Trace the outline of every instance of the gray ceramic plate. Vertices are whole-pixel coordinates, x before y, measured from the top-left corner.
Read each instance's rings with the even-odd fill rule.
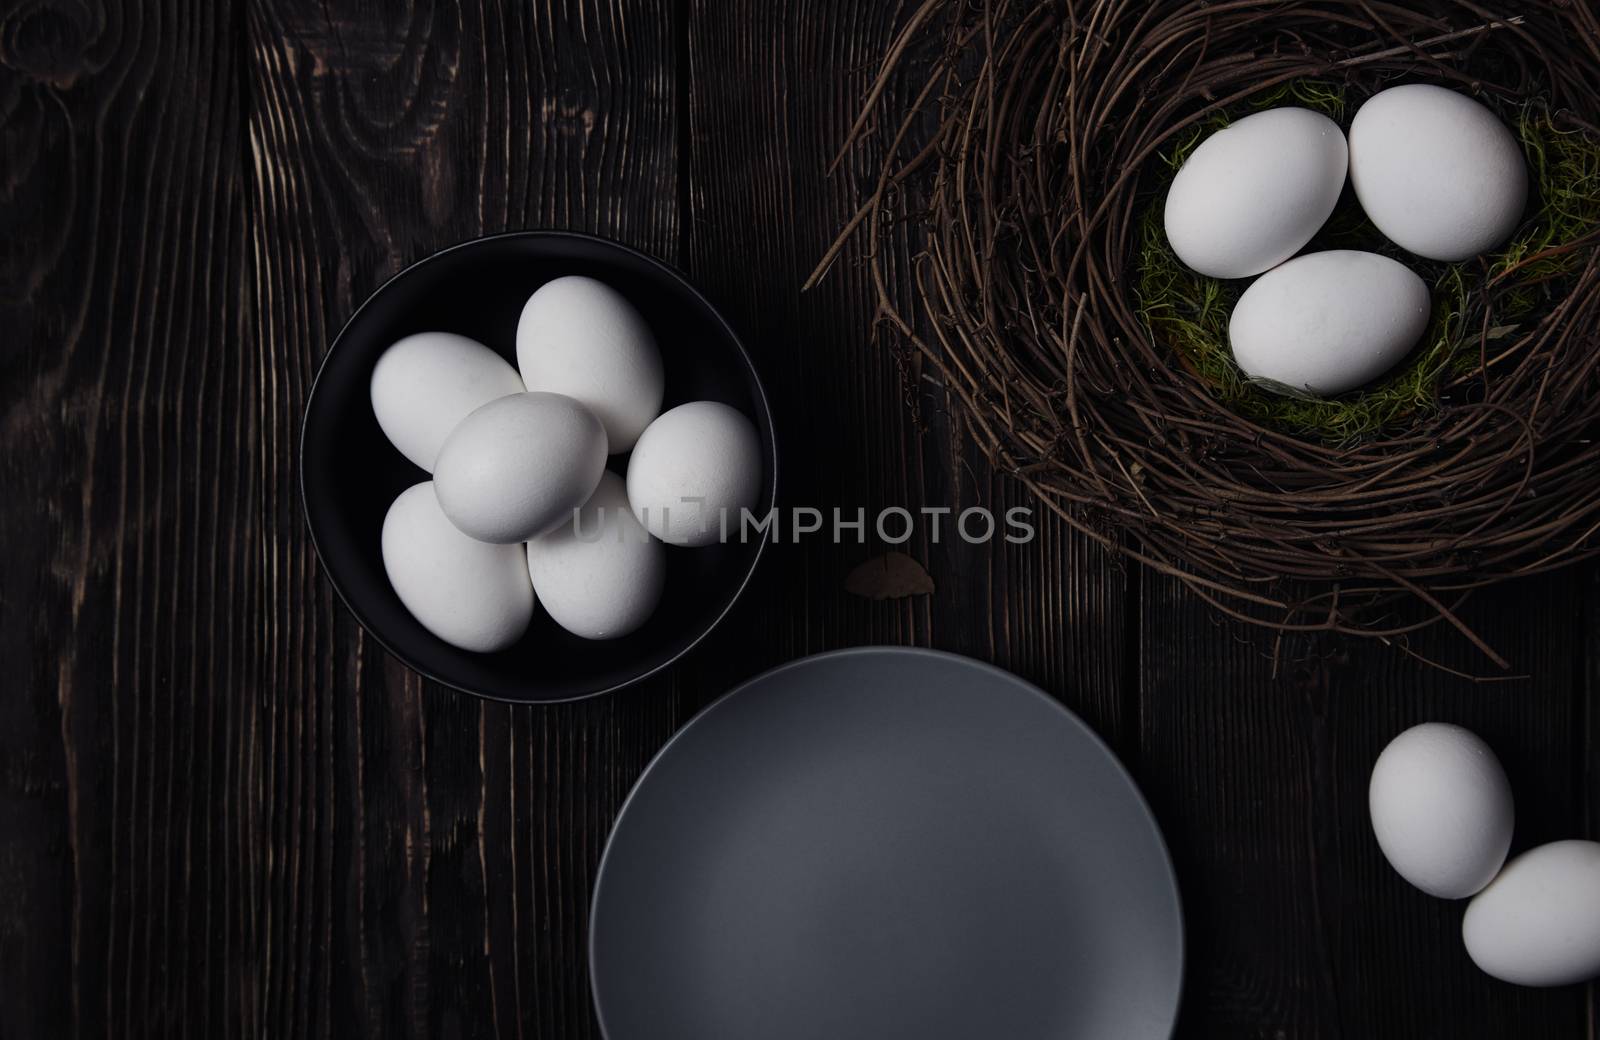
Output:
[[[803,659],[753,679],[701,713],[658,754],[626,802],[601,861],[591,918],[590,963],[597,1011],[608,1040],[1166,1040],[1174,1024],[1182,979],[1183,937],[1177,888],[1158,828],[1130,777],[1089,727],[1038,690],[1001,670],[960,657],[919,650],[868,648]]]

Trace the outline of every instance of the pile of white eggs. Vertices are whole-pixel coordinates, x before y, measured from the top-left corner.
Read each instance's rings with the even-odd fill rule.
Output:
[[[1369,784],[1369,808],[1377,842],[1390,863],[1407,881],[1429,894],[1446,899],[1472,898],[1463,920],[1463,938],[1468,954],[1483,971],[1502,980],[1530,987],[1578,983],[1600,975],[1600,842],[1561,840],[1530,849],[1506,864],[1515,819],[1512,795],[1504,770],[1491,749],[1476,734],[1455,725],[1428,722],[1402,732],[1380,753]]]
[[[1184,161],[1170,188],[1163,213],[1167,237],[1178,258],[1200,274],[1226,279],[1257,277],[1237,300],[1229,323],[1229,340],[1240,370],[1267,389],[1326,398],[1351,390],[1380,377],[1410,352],[1427,327],[1431,312],[1429,288],[1414,271],[1387,256],[1355,250],[1332,250],[1296,256],[1322,228],[1335,209],[1348,173],[1357,200],[1377,229],[1403,249],[1426,259],[1454,262],[1473,258],[1506,239],[1521,221],[1529,188],[1525,157],[1507,127],[1484,105],[1453,91],[1430,84],[1407,84],[1383,90],[1361,105],[1346,137],[1332,119],[1308,109],[1283,107],[1252,114],[1211,135]]]
[[[433,476],[401,493],[389,509],[382,529],[382,556],[389,580],[407,610],[430,632],[458,648],[486,653],[504,649],[523,637],[539,602],[559,626],[584,639],[612,639],[635,631],[653,614],[662,596],[666,572],[664,544],[699,547],[720,540],[726,518],[755,505],[762,479],[760,438],[749,418],[724,403],[694,400],[661,413],[666,378],[656,338],[640,312],[617,290],[593,278],[567,275],[543,284],[526,302],[516,328],[516,367],[475,339],[437,331],[408,336],[386,349],[369,382],[372,406],[382,432],[407,459]],[[626,479],[607,469],[608,461],[626,456]]]

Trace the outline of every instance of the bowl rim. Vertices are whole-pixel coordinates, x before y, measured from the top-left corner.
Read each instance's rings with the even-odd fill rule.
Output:
[[[771,525],[762,525],[760,539],[740,581],[718,613],[702,630],[663,660],[633,677],[588,691],[550,697],[530,698],[509,697],[457,683],[425,667],[372,624],[364,612],[356,605],[325,554],[306,486],[307,426],[324,374],[335,352],[370,304],[408,275],[447,256],[484,244],[509,239],[570,240],[596,244],[626,255],[654,269],[705,308],[735,348],[747,372],[759,414],[755,418],[759,430],[765,430],[770,445],[764,460],[772,477],[765,507],[776,509],[779,474],[776,425],[764,384],[744,341],[719,308],[699,290],[682,270],[640,249],[602,235],[562,229],[521,229],[493,233],[455,242],[401,268],[376,286],[344,321],[321,358],[306,396],[300,422],[298,450],[295,455],[301,511],[320,571],[365,634],[414,673],[445,687],[486,701],[519,705],[568,704],[612,694],[660,673],[683,658],[719,627],[750,586],[770,538]]]

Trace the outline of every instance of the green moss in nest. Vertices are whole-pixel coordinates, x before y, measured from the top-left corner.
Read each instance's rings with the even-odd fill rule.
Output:
[[[1524,318],[1551,301],[1564,278],[1580,269],[1585,259],[1585,250],[1560,248],[1600,228],[1600,144],[1583,131],[1556,129],[1547,113],[1531,110],[1524,112],[1516,125],[1537,194],[1538,211],[1528,227],[1490,260],[1490,280],[1516,270],[1515,282],[1497,300],[1498,317],[1509,321]]]
[[[1348,99],[1341,87],[1319,80],[1295,81],[1253,98],[1231,114],[1218,114],[1183,135],[1162,158],[1162,166],[1139,221],[1135,281],[1138,312],[1159,342],[1172,346],[1185,366],[1208,384],[1224,406],[1263,425],[1337,444],[1365,439],[1413,415],[1438,407],[1440,385],[1480,364],[1479,337],[1486,323],[1491,340],[1510,335],[1557,299],[1567,277],[1584,265],[1586,248],[1561,249],[1600,228],[1600,144],[1582,131],[1558,129],[1546,111],[1529,104],[1514,121],[1529,164],[1536,211],[1503,250],[1472,261],[1450,264],[1426,261],[1403,252],[1373,227],[1348,189],[1332,216],[1306,250],[1365,249],[1402,260],[1431,286],[1435,310],[1421,341],[1400,367],[1366,388],[1330,399],[1286,395],[1252,382],[1234,365],[1226,331],[1232,308],[1249,280],[1221,280],[1193,273],[1173,254],[1164,234],[1162,211],[1170,179],[1200,140],[1250,111],[1285,104],[1315,109],[1343,123]],[[1511,271],[1488,304],[1484,289]],[[1493,307],[1487,323],[1484,306]]]

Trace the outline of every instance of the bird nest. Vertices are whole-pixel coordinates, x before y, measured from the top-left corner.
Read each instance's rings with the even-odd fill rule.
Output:
[[[925,0],[896,37],[844,147],[869,169],[860,209],[812,277],[818,279],[855,234],[865,234],[882,324],[943,386],[951,412],[989,457],[1083,534],[1181,582],[1229,616],[1285,634],[1329,632],[1382,639],[1409,651],[1408,635],[1440,621],[1452,625],[1501,668],[1508,663],[1458,616],[1472,591],[1581,560],[1600,550],[1600,324],[1600,131],[1587,119],[1600,108],[1600,18],[1586,2],[1521,2],[1505,14],[1466,0],[1396,3],[1361,0],[1146,2],[1142,0]],[[1160,205],[1177,165],[1208,130],[1273,103],[1314,107],[1344,124],[1368,95],[1399,82],[1433,82],[1469,94],[1498,113],[1520,139],[1530,164],[1530,205],[1522,225],[1499,251],[1456,265],[1403,259],[1432,286],[1436,309],[1426,335],[1404,364],[1377,383],[1333,400],[1302,400],[1271,393],[1242,376],[1227,351],[1227,313],[1243,284],[1200,277],[1178,263],[1161,232]],[[1313,248],[1354,247],[1397,253],[1346,198]],[[918,259],[909,272],[879,241],[909,233]]]

